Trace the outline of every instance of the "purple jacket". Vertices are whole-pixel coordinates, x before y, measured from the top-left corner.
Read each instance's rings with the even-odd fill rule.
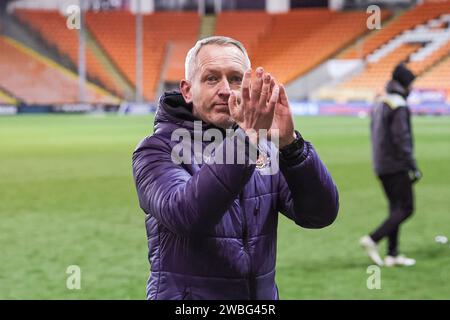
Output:
[[[339,206],[338,191],[330,175],[311,144],[307,142],[287,155],[280,155],[280,172],[274,175],[262,175],[255,165],[247,161],[243,164],[175,164],[171,157],[172,148],[180,141],[171,141],[171,133],[178,128],[184,128],[193,134],[195,118],[192,114],[192,106],[185,103],[181,94],[172,92],[162,96],[156,113],[154,134],[144,139],[137,147],[133,155],[133,171],[140,205],[146,215],[146,225],[151,271],[147,286],[147,299],[278,299],[278,291],[274,280],[275,272],[278,211],[300,226],[307,228],[320,228],[330,225],[336,218]],[[242,130],[238,128],[237,133],[249,144]],[[212,128],[207,124],[203,124],[203,129]]]

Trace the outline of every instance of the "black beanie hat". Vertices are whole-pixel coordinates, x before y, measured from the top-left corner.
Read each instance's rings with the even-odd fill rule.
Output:
[[[399,82],[402,86],[406,88],[414,81],[415,77],[415,76],[403,63],[399,63],[396,67],[393,72],[392,76],[393,80],[395,80]]]

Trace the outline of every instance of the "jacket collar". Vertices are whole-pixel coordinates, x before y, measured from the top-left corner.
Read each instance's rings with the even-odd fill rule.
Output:
[[[171,131],[173,130],[173,125],[185,128],[191,131],[194,131],[194,121],[200,121],[202,120],[192,114],[193,107],[192,103],[186,103],[181,93],[177,91],[173,91],[171,92],[166,92],[160,97],[155,117],[154,126],[154,131],[155,133],[166,128]],[[208,123],[202,121],[202,129],[206,130],[210,128],[214,128],[218,129],[225,134],[225,130]]]
[[[389,94],[397,94],[401,96],[405,99],[406,99],[409,94],[408,90],[397,81],[395,80],[391,80],[387,83],[386,88],[386,92]]]

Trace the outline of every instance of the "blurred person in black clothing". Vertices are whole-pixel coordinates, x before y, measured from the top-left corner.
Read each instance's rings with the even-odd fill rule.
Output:
[[[387,83],[386,92],[375,104],[371,114],[371,136],[374,171],[380,180],[389,203],[389,216],[380,226],[371,233],[361,238],[360,243],[366,251],[370,258],[379,266],[394,266],[398,265],[411,266],[415,264],[415,260],[399,254],[398,243],[400,225],[413,214],[414,204],[413,184],[422,177],[422,173],[417,167],[413,150],[413,137],[410,116],[410,111],[406,100],[411,90],[411,85],[416,76],[402,63],[395,67],[391,80]],[[388,238],[388,253],[383,261],[378,252],[377,243],[384,238]]]

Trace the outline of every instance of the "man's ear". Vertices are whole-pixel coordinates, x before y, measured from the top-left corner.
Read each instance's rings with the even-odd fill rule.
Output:
[[[185,79],[182,79],[180,83],[180,90],[186,103],[192,103],[192,94],[191,90],[192,86],[191,87],[191,82]]]

